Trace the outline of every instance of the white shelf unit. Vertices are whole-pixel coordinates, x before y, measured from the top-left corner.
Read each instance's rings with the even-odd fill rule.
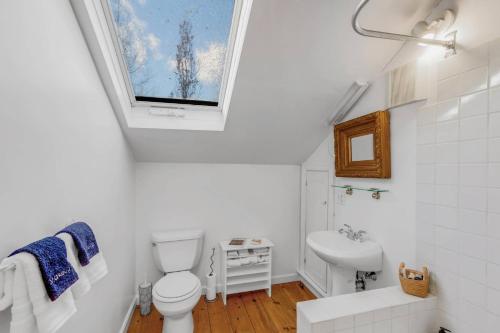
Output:
[[[270,240],[262,238],[260,244],[256,244],[252,243],[252,239],[246,239],[243,245],[234,246],[229,244],[230,241],[224,241],[220,242],[221,254],[221,262],[222,293],[224,305],[226,303],[227,295],[237,293],[263,289],[267,290],[268,295],[271,296],[272,249],[274,245]],[[246,254],[234,256],[228,256],[228,252],[240,250],[256,250],[264,252]],[[235,266],[230,264],[230,260],[239,260],[246,259],[253,262]]]

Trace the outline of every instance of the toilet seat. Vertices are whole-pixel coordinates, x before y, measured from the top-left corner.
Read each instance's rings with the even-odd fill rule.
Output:
[[[188,271],[169,273],[155,284],[153,288],[153,296],[159,301],[165,303],[171,303],[180,302],[196,294],[201,287],[200,279]]]

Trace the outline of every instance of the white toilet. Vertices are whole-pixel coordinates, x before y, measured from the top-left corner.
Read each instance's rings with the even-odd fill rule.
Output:
[[[202,230],[174,230],[167,232],[161,232],[153,233],[152,237],[153,255],[155,263],[160,270],[167,274],[153,286],[153,302],[158,311],[164,316],[163,333],[193,333],[193,325],[192,310],[199,301],[201,294],[201,284],[199,278],[189,271],[198,264],[200,258],[204,234]]]

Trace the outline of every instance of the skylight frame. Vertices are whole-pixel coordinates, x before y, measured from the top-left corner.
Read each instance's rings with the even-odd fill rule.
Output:
[[[123,49],[120,40],[118,36],[116,23],[113,17],[112,11],[108,0],[100,0],[105,16],[107,25],[109,30],[118,61],[122,77],[126,87],[129,100],[132,108],[145,109],[143,108],[156,109],[152,114],[158,115],[158,109],[168,109],[192,111],[205,111],[224,112],[224,108],[228,87],[229,76],[233,67],[233,57],[243,7],[244,0],[234,0],[234,6],[224,62],[224,68],[217,102],[198,100],[186,100],[175,98],[166,98],[156,97],[136,96],[133,89],[132,82],[123,54]],[[144,98],[144,100],[138,100],[137,97]]]
[[[143,129],[205,131],[224,131],[230,109],[230,104],[235,84],[252,8],[253,0],[237,0],[235,4],[241,5],[241,10],[233,12],[239,15],[232,24],[231,34],[235,34],[234,45],[226,56],[230,59],[226,62],[227,78],[221,90],[224,94],[218,108],[206,106],[182,105],[175,105],[164,103],[137,103],[133,105],[126,86],[128,71],[124,72],[120,66],[121,53],[117,52],[114,44],[109,22],[105,12],[102,0],[69,0],[72,7],[104,88],[114,112],[123,130],[132,129]]]

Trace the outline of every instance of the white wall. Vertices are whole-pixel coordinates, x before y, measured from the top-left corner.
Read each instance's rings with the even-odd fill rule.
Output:
[[[137,279],[143,279],[145,271],[154,282],[162,276],[153,263],[151,251],[151,232],[182,228],[200,228],[206,231],[203,253],[200,264],[195,271],[204,283],[204,276],[209,270],[208,260],[211,247],[217,247],[217,270],[219,261],[218,241],[235,237],[267,237],[275,243],[273,255],[273,277],[278,278],[295,278],[298,248],[300,167],[295,166],[236,165],[204,164],[170,164],[138,163],[137,168],[136,201],[137,241]]]
[[[457,332],[498,332],[500,325],[500,113],[500,39],[472,50],[462,50],[459,55],[440,62],[434,68],[435,79],[429,85],[431,96],[435,96],[426,106],[418,111],[417,182],[417,263],[430,265],[434,284],[433,289],[438,295],[441,314],[439,324]]]
[[[391,145],[392,175],[391,179],[332,178],[332,184],[343,185],[349,184],[358,187],[368,188],[373,187],[388,189],[390,193],[381,193],[381,200],[374,200],[368,192],[354,191],[353,196],[346,196],[344,190],[335,189],[332,193],[335,197],[335,208],[330,210],[329,214],[334,215],[334,224],[336,230],[345,223],[352,225],[356,229],[368,230],[369,236],[381,244],[384,250],[384,258],[383,271],[376,282],[368,281],[368,288],[372,288],[393,285],[398,283],[396,273],[398,265],[401,261],[412,264],[415,260],[415,167],[416,105],[412,105],[391,109]],[[379,110],[385,109],[386,81],[383,77],[375,82],[345,120],[350,119]],[[320,168],[327,170],[334,167],[334,152],[332,135],[330,135],[307,160],[303,165],[303,169],[313,168]],[[341,203],[338,196],[344,193],[344,204]]]
[[[0,100],[2,104],[0,114],[0,233],[2,237],[0,244],[0,258],[5,257],[17,248],[53,233],[76,218],[83,218],[92,223],[101,249],[105,255],[109,268],[109,275],[95,286],[88,295],[77,302],[78,312],[59,332],[83,333],[87,332],[106,333],[118,331],[133,297],[134,267],[134,163],[104,91],[68,0],[42,1],[17,0],[0,2],[0,38],[2,45],[0,56]],[[0,332],[8,332],[11,311],[0,312]]]

